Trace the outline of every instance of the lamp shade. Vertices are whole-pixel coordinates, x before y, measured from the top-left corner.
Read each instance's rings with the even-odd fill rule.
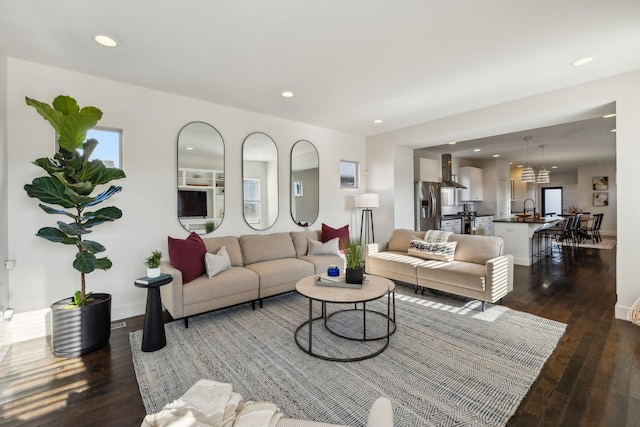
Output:
[[[521,182],[536,182],[536,177],[534,172],[532,168],[527,166],[523,170],[521,176]]]
[[[379,208],[379,195],[374,193],[365,193],[363,194],[355,194],[355,208]]]

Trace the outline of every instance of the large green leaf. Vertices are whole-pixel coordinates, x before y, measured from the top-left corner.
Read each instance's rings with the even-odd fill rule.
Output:
[[[81,250],[83,251],[78,252],[73,263],[73,267],[80,272],[85,274],[90,273],[95,270],[96,266],[96,256],[86,250]]]
[[[105,257],[96,259],[96,263],[95,268],[98,269],[107,270],[111,268],[112,267],[112,263],[108,258]]]
[[[77,194],[72,188],[65,188],[65,196],[69,198],[74,204],[74,206],[81,206],[79,207],[91,206],[95,200],[95,197],[86,196]]]
[[[102,116],[102,112],[97,107],[85,107],[80,110],[74,98],[62,95],[55,98],[53,104],[55,109],[61,112],[62,116],[60,124],[60,129],[58,142],[61,147],[68,151],[72,151],[80,147],[86,138],[87,131],[95,126]]]
[[[51,227],[44,227],[37,231],[37,236],[41,237],[53,242],[66,244],[70,244],[77,245],[80,241],[78,238],[69,236],[57,228]]]
[[[52,174],[56,178],[67,188],[73,190],[77,194],[81,196],[85,196],[90,195],[94,188],[91,182],[85,181],[73,182],[69,180],[69,174],[65,171],[61,172],[56,172]]]
[[[79,217],[67,211],[59,209],[56,209],[46,205],[40,204],[39,203],[39,207],[47,213],[50,214],[58,214],[65,215],[74,219],[78,219]]]
[[[39,158],[32,163],[38,166],[45,170],[47,173],[51,174],[59,170],[60,170],[60,165],[56,162],[50,159],[45,157],[46,158]]]
[[[59,205],[65,208],[70,208],[75,207],[76,203],[67,193],[65,186],[54,177],[47,176],[36,178],[32,181],[32,184],[25,185],[24,188],[29,197],[37,198],[44,203],[50,204]]]
[[[60,112],[62,114],[67,116],[71,115],[76,114],[80,111],[79,105],[77,103],[75,99],[69,96],[59,95],[54,100],[52,104],[56,111]]]
[[[110,188],[103,192],[99,194],[95,197],[95,200],[85,205],[87,207],[93,206],[102,202],[106,200],[112,196],[112,195],[117,193],[121,191],[122,187],[118,186],[111,186]]]
[[[61,221],[57,222],[59,230],[66,234],[71,236],[82,235],[87,234],[92,232],[91,230],[87,230],[82,227],[78,227],[78,226],[75,222],[69,223],[65,223]]]
[[[82,158],[83,162],[84,162],[88,161],[99,142],[95,139],[92,138],[87,140],[82,144],[82,152],[83,150]]]
[[[34,107],[41,116],[50,123],[58,135],[60,134],[62,115],[59,111],[57,111],[49,105],[27,97],[25,97],[27,105]]]
[[[100,209],[95,212],[87,212],[83,214],[83,226],[86,228],[90,228],[97,225],[101,224],[105,222],[111,222],[122,217],[122,212],[119,208],[112,206]]]
[[[102,252],[106,250],[106,248],[101,244],[97,242],[89,240],[84,240],[83,239],[82,244],[83,249],[88,251],[94,254]]]

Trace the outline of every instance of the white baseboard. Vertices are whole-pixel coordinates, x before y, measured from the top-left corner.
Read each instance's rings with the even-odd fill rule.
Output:
[[[620,306],[622,305],[616,305],[615,308],[615,316],[617,319],[626,320],[628,321],[627,316],[628,310],[629,312],[630,307]]]

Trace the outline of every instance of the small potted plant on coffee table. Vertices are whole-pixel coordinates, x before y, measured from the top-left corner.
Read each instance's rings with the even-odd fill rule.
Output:
[[[347,283],[358,284],[362,284],[363,282],[364,272],[362,256],[363,254],[361,240],[352,239],[344,245],[343,244],[346,260],[346,266],[345,279]]]

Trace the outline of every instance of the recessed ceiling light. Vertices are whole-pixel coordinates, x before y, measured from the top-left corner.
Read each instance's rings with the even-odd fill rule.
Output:
[[[601,117],[605,118],[609,118],[616,117],[616,113],[611,113],[613,114],[608,114]]]
[[[185,147],[185,150],[191,151],[195,149],[192,147]]]
[[[559,167],[555,165],[550,167],[553,169],[557,169]]]
[[[612,133],[616,133],[617,131],[617,129],[612,129],[611,131]]]
[[[496,158],[500,157],[500,155],[498,154],[494,154],[493,157]]]
[[[524,165],[520,164],[519,164],[515,167],[520,168],[524,167]]]
[[[452,142],[447,143],[450,145],[455,145],[456,143],[456,141],[452,141]]]
[[[94,40],[99,44],[106,47],[115,47],[117,46],[117,42],[112,38],[108,36],[104,35],[95,35]]]
[[[588,64],[594,61],[594,57],[583,57],[573,62],[572,65],[576,66],[580,66]]]
[[[290,98],[294,96],[293,92],[289,91],[283,91],[281,95],[286,98]]]
[[[374,120],[373,121],[374,124],[379,124],[383,123],[383,120],[379,119],[376,119]]]
[[[477,152],[481,151],[481,149],[477,148],[472,151]]]

